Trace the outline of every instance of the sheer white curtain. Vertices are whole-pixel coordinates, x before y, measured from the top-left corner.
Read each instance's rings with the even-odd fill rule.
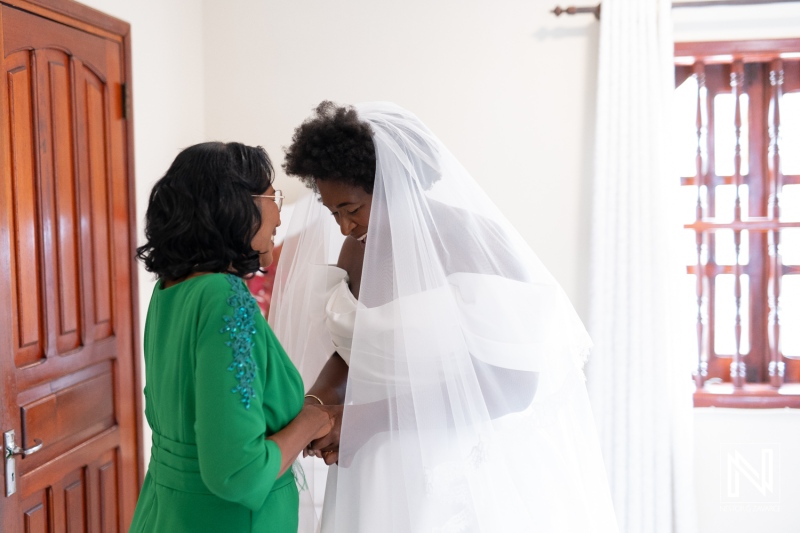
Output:
[[[676,249],[681,230],[676,211],[679,182],[671,167],[671,107],[674,88],[673,44],[670,0],[603,0],[599,54],[598,108],[592,214],[591,288],[589,329],[595,345],[587,370],[588,386],[595,413],[620,528],[623,533],[691,533],[696,532],[692,462],[690,354],[681,347],[692,333],[680,319],[679,298],[684,276]]]

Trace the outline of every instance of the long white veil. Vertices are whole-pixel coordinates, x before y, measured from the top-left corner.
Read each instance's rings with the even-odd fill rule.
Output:
[[[359,118],[372,126],[377,166],[347,386],[338,469],[329,482],[324,533],[387,532],[611,532],[617,529],[581,367],[592,343],[562,289],[517,232],[454,157],[415,115],[389,102],[356,105]],[[309,387],[334,349],[324,325],[325,264],[335,262],[342,241],[332,217],[317,200],[296,208],[289,230],[299,236],[285,242],[275,282],[270,323]]]

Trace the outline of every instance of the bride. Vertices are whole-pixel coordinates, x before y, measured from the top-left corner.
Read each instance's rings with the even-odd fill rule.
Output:
[[[417,117],[392,103],[369,103],[347,108],[323,101],[312,117],[296,129],[284,166],[288,174],[298,176],[319,198],[296,210],[288,231],[298,236],[285,243],[277,274],[270,320],[277,335],[310,386],[305,402],[320,403],[336,420],[330,435],[311,443],[307,453],[322,457],[330,467],[321,521],[322,533],[429,532],[613,532],[617,529],[581,369],[591,341],[561,288],[529,247],[461,165]]]

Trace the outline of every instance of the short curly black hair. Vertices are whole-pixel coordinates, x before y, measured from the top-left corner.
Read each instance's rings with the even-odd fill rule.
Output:
[[[237,143],[206,142],[186,148],[176,158],[165,175],[155,184],[151,192],[146,215],[145,228],[146,243],[135,251],[148,271],[167,281],[181,280],[194,272],[230,272],[242,278],[259,271],[259,255],[251,246],[251,242],[261,224],[261,213],[252,195],[265,193],[272,183],[274,175],[272,164],[263,147],[252,147]]]
[[[304,122],[295,130],[291,145],[285,149],[286,158],[283,167],[287,174],[296,176],[310,189],[317,191],[316,180],[330,180],[358,186],[371,194],[374,186],[376,167],[375,149],[372,137],[373,133],[369,124],[359,119],[357,112],[352,106],[338,106],[330,101],[323,101],[316,107],[314,116]]]

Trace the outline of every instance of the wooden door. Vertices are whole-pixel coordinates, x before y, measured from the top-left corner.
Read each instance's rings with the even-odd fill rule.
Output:
[[[0,495],[0,523],[3,532],[74,532],[127,531],[136,502],[141,474],[138,386],[135,270],[133,260],[134,225],[131,126],[125,117],[125,84],[130,82],[128,25],[73,2],[62,0],[0,0],[0,58],[3,78],[0,84],[0,321],[0,364],[1,380],[0,433],[15,430],[17,445],[27,450],[41,440],[41,449],[27,456],[16,455],[16,494],[7,495],[8,473]]]

